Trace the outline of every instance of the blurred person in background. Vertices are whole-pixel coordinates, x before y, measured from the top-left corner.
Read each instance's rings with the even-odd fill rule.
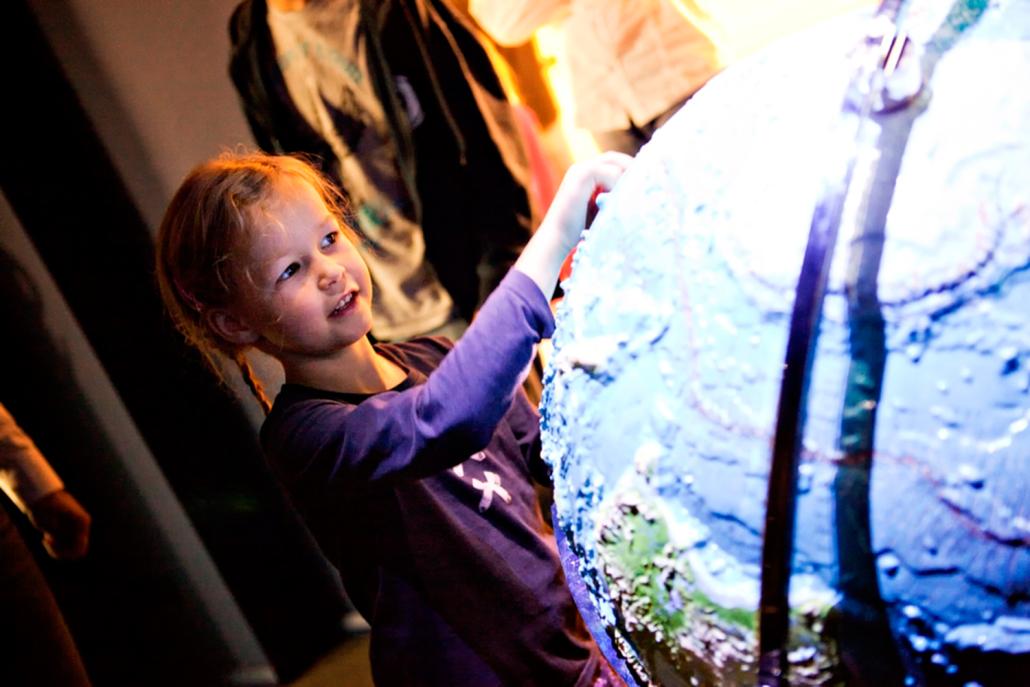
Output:
[[[565,33],[566,53],[573,96],[575,124],[589,131],[601,149],[634,154],[670,116],[723,67],[718,48],[702,28],[706,14],[691,0],[469,0],[469,12],[497,43],[508,46],[524,43],[543,25],[560,22]]]
[[[508,270],[530,236],[529,168],[515,115],[492,63],[471,22],[442,0],[247,0],[238,5],[229,24],[232,48],[230,72],[257,144],[268,153],[304,153],[344,191],[360,240],[359,248],[371,271],[375,289],[373,337],[379,340],[399,340],[434,333],[457,339],[480,304]]]
[[[0,506],[0,683],[14,687],[84,687],[90,684],[78,652],[52,593],[17,527],[4,508]],[[83,557],[88,550],[91,519],[88,513],[65,488],[63,483],[31,439],[24,433],[4,406],[0,403],[0,488],[41,534],[44,548],[54,558],[71,560]]]

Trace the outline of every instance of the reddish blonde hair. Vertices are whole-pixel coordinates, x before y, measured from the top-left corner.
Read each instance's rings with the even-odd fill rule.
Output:
[[[262,153],[225,153],[194,168],[185,178],[167,207],[158,232],[156,254],[158,284],[163,301],[173,320],[188,342],[200,351],[214,371],[221,376],[218,355],[224,355],[238,366],[246,383],[267,414],[271,404],[246,355],[246,347],[227,341],[210,328],[205,316],[207,310],[230,306],[240,279],[249,276],[249,266],[241,260],[249,237],[261,226],[268,224],[261,211],[274,197],[278,182],[289,179],[309,184],[338,219],[341,227],[357,245],[356,239],[345,218],[346,203],[337,188],[309,163],[300,157],[267,155]]]

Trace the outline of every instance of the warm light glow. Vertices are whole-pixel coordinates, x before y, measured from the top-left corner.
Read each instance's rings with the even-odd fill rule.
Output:
[[[725,64],[729,64],[750,54],[778,39],[827,19],[861,9],[874,7],[879,3],[872,0],[777,0],[773,2],[759,2],[755,0],[670,0],[686,17],[703,22],[698,24],[717,46]]]
[[[823,20],[864,8],[873,8],[877,3],[872,0],[779,0],[770,3],[753,0],[667,0],[681,13],[705,33],[716,47],[721,62],[726,66],[793,32],[807,28]],[[599,149],[589,132],[575,125],[570,76],[568,70],[564,30],[560,25],[549,25],[538,30],[534,36],[534,43],[542,68],[543,75],[556,102],[560,126],[573,160],[581,160],[596,155]]]
[[[716,58],[719,64],[726,65],[734,59],[734,49],[722,28],[709,13],[694,0],[669,0],[670,4],[691,24],[703,33],[715,48]]]
[[[589,158],[598,154],[599,149],[589,132],[577,126],[573,121],[575,109],[572,97],[571,83],[565,51],[565,33],[561,25],[550,25],[541,28],[534,34],[534,44],[542,69],[543,76],[551,91],[555,101],[561,129],[573,161]]]

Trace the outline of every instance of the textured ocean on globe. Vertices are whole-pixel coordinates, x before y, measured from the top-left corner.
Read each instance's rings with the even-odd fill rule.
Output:
[[[874,189],[843,213],[863,220],[843,223],[833,262],[809,385],[792,571],[791,684],[878,683],[897,661],[906,684],[1007,685],[1030,668],[1030,162],[1030,1],[1003,2],[909,2],[907,18],[914,38],[927,45],[922,70],[928,78],[915,105],[871,123],[872,153],[856,163],[852,187]],[[654,137],[604,203],[566,281],[541,404],[545,458],[553,465],[558,534],[575,556],[569,576],[582,578],[603,642],[612,644],[624,671],[640,685],[754,684],[761,555],[771,447],[791,311],[808,232],[832,151],[841,145],[841,110],[869,17],[845,17],[788,39],[716,77]]]

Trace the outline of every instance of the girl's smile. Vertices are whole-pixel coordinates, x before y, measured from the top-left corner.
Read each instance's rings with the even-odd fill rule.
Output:
[[[356,305],[356,300],[357,290],[348,292],[343,298],[342,297],[336,307],[330,312],[330,317],[341,317],[347,315],[354,309],[351,307]]]

